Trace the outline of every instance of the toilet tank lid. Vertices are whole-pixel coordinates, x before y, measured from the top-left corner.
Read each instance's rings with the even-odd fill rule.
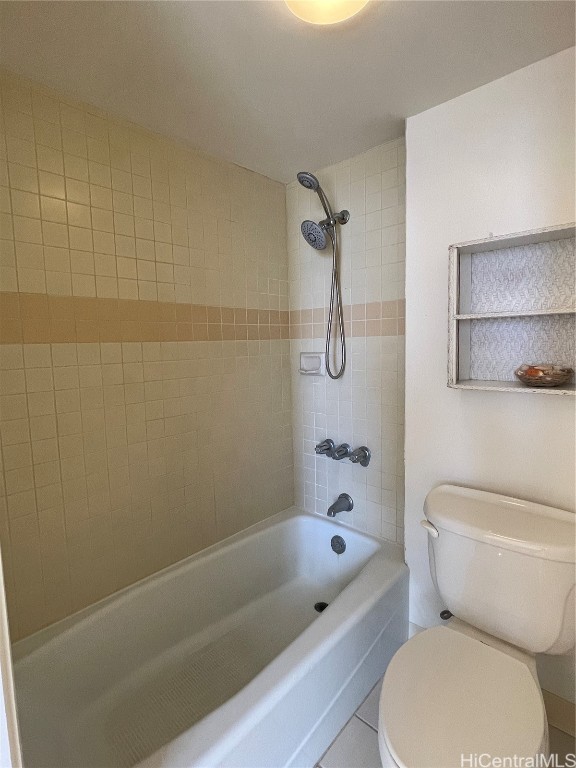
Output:
[[[436,528],[448,531],[501,548],[515,551],[533,557],[561,562],[575,563],[575,514],[568,511],[494,493],[444,483],[430,491],[425,500],[424,509],[426,517]]]

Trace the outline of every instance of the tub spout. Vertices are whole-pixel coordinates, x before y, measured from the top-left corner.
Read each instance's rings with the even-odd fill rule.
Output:
[[[330,517],[335,517],[337,513],[347,511],[351,511],[353,508],[353,501],[351,497],[346,493],[342,493],[334,503],[328,508],[327,515]]]

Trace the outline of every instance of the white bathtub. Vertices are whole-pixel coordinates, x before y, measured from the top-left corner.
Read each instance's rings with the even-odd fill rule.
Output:
[[[400,547],[358,533],[329,520],[289,509],[14,645],[16,689],[25,768],[83,768],[217,766],[249,768],[274,768],[281,766],[312,766],[385,670],[390,659],[407,636],[408,574]],[[338,533],[348,546],[342,555],[333,553],[330,539]],[[321,600],[330,604],[321,614],[313,606]]]

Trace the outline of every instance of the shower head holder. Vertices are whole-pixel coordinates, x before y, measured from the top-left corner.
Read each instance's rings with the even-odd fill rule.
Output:
[[[345,210],[336,213],[331,217],[329,217],[319,222],[319,226],[323,229],[327,229],[331,227],[334,227],[336,223],[343,225],[347,223],[350,219],[350,215],[349,211]]]

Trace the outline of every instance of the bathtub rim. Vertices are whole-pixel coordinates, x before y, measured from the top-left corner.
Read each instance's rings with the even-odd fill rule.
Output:
[[[114,603],[124,601],[130,591],[144,589],[152,583],[169,580],[179,570],[183,570],[194,561],[215,557],[219,551],[235,545],[258,532],[296,518],[310,519],[334,525],[350,533],[371,540],[379,546],[370,559],[385,550],[388,559],[405,565],[404,550],[399,544],[356,529],[337,520],[327,519],[316,513],[308,512],[293,505],[221,540],[136,581],[123,587],[93,603],[11,644],[12,658],[13,665],[23,660],[28,656],[47,647],[63,633],[72,629],[78,624]],[[360,572],[367,566],[367,562]]]

